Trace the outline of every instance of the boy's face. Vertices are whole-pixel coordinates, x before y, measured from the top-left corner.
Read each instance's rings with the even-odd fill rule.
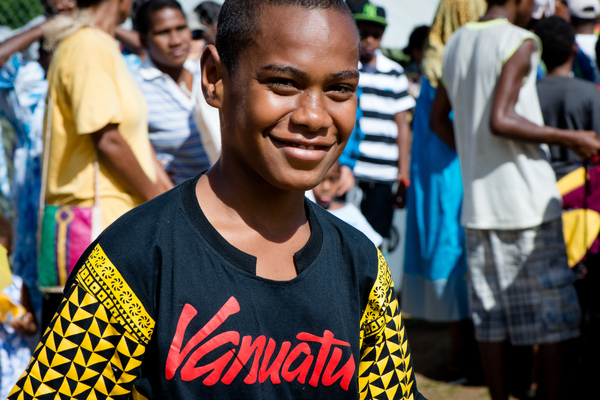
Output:
[[[284,191],[305,191],[317,185],[341,153],[353,128],[357,103],[356,96],[359,41],[352,19],[334,10],[312,10],[291,6],[265,6],[261,15],[261,28],[254,41],[239,54],[234,74],[223,73],[222,88],[223,96],[220,104],[222,133],[222,162],[237,164],[237,170],[254,179],[259,179]]]
[[[340,182],[340,168],[339,164],[335,164],[327,173],[325,177],[322,182],[313,189],[313,193],[315,197],[316,203],[327,210],[334,199],[339,188]]]
[[[360,33],[361,46],[360,51],[360,58],[363,63],[369,62],[373,57],[376,50],[380,48],[382,38],[385,28],[384,26],[376,23],[361,21],[356,23]]]
[[[179,68],[183,65],[187,58],[190,50],[191,32],[188,27],[185,17],[180,10],[173,8],[164,8],[155,12],[151,16],[151,27],[147,35],[143,35],[142,39],[148,50],[150,56],[157,66],[162,67]]]

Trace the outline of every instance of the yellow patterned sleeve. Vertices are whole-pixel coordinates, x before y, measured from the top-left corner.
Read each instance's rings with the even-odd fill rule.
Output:
[[[366,308],[361,319],[359,375],[358,380],[359,385],[360,399],[387,400],[413,400],[424,399],[417,391],[407,339],[389,268],[382,254],[378,250],[378,272],[376,281],[370,293]]]
[[[9,395],[9,399],[118,399],[143,398],[136,392],[134,385],[145,350],[153,331],[154,323],[139,300],[98,244],[76,276],[76,282],[68,291],[34,353],[29,365]]]

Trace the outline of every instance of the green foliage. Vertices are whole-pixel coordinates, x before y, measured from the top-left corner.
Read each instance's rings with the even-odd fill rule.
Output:
[[[0,26],[6,26],[14,29],[23,25],[35,17],[43,13],[43,7],[40,0],[0,0]]]

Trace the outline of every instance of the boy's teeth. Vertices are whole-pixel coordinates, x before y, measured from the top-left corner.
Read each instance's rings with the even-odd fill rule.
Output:
[[[314,146],[310,146],[298,145],[299,148],[303,149],[314,150],[315,148]]]

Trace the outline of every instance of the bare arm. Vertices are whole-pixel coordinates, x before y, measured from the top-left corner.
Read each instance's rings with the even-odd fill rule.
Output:
[[[492,113],[490,121],[490,128],[492,133],[502,137],[536,143],[545,143],[562,145],[570,148],[583,159],[592,158],[600,149],[600,142],[593,131],[572,131],[537,125],[518,115],[515,111],[515,107],[523,80],[531,69],[530,58],[536,44],[530,39],[525,41],[505,64],[500,75],[493,100]]]
[[[152,155],[156,169],[157,173],[157,184],[162,192],[167,191],[174,187],[173,181],[172,180],[164,169],[162,164],[158,160],[154,148],[151,146]]]
[[[118,126],[114,124],[110,124],[92,135],[98,154],[99,160],[104,163],[115,176],[119,177],[122,183],[132,192],[145,201],[152,199],[162,193],[158,185],[153,183],[143,171],[134,154],[128,144],[121,135],[118,130]]]
[[[145,54],[145,50],[141,42],[140,36],[137,31],[129,30],[123,28],[117,25],[115,33],[116,37],[129,51],[138,55],[141,57]]]
[[[17,52],[23,51],[33,43],[43,37],[44,32],[42,27],[45,23],[42,23],[14,36],[10,37],[0,44],[0,68],[4,66],[8,60],[10,56]]]
[[[443,84],[439,81],[438,86],[432,106],[429,123],[430,125],[430,129],[439,136],[441,140],[445,142],[450,148],[456,149],[454,130],[452,122],[449,115],[451,111],[451,104],[449,100],[447,92]]]
[[[398,167],[399,171],[397,179],[399,182],[402,178],[409,182],[409,167],[411,144],[411,130],[406,117],[406,111],[402,111],[394,115],[394,121],[396,122],[398,129],[397,143],[399,151]]]
[[[20,334],[24,336],[29,336],[34,335],[37,331],[38,327],[37,322],[35,316],[35,311],[32,304],[27,286],[24,283],[21,288],[21,304],[27,312],[19,318],[12,321],[11,324],[12,328],[16,330]]]

